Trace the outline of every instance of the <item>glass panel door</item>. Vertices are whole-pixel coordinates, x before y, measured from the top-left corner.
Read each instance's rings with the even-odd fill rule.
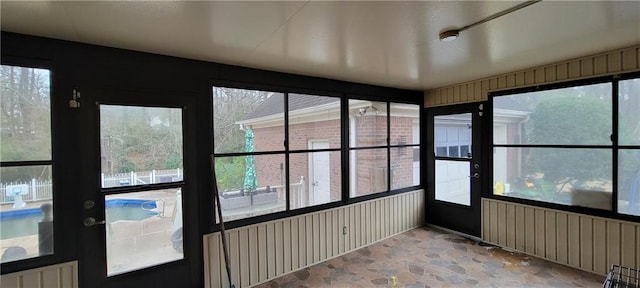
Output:
[[[84,98],[96,104],[91,110],[82,110],[91,121],[85,126],[83,152],[88,179],[82,179],[84,184],[81,229],[82,244],[79,267],[81,286],[94,287],[191,287],[200,281],[191,269],[201,261],[201,249],[193,247],[200,246],[197,196],[194,192],[194,166],[195,154],[194,131],[185,128],[194,127],[195,115],[186,111],[192,105],[192,97],[150,97],[144,94],[133,95],[126,93],[91,91],[83,93]],[[197,241],[198,245],[188,245],[189,241]],[[185,228],[184,223],[194,223]]]
[[[432,151],[428,157],[428,172],[427,222],[474,236],[480,236],[480,204],[481,170],[480,145],[473,145],[480,142],[480,121],[482,113],[482,104],[466,104],[453,106],[428,109],[428,135],[432,135],[432,140],[428,144],[428,151]]]
[[[107,258],[107,277],[185,258],[182,248],[182,214],[181,199],[183,160],[182,115],[181,108],[151,107],[112,105],[100,105],[101,181],[106,221],[105,229]],[[161,184],[169,186],[163,189],[153,189],[150,184]],[[140,188],[146,185],[150,188]]]

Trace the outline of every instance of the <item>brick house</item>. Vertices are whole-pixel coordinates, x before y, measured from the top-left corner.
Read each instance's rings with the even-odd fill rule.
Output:
[[[341,188],[340,115],[340,98],[297,94],[289,94],[289,147],[291,151],[289,165],[291,183],[296,184],[303,180],[304,186],[298,193],[292,189],[291,200],[292,207],[303,207],[341,200]],[[284,127],[283,98],[279,95],[273,95],[241,120],[237,122],[241,127],[253,129],[255,151],[284,151]],[[378,147],[387,145],[386,114],[386,103],[358,100],[351,100],[349,103],[350,147]],[[349,163],[350,179],[358,179],[350,182],[350,195],[354,197],[387,190],[387,148],[351,150]],[[390,145],[396,145],[419,143],[419,105],[391,104],[390,135]],[[417,147],[398,147],[390,149],[392,189],[417,185],[419,181],[419,155]],[[284,154],[258,155],[255,160],[257,178],[259,187],[269,185],[281,185],[285,183],[280,169],[284,169]],[[320,149],[337,149],[332,151],[311,152]]]

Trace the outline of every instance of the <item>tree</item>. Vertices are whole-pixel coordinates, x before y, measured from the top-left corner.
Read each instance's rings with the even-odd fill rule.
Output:
[[[609,139],[612,129],[611,104],[609,99],[596,96],[601,94],[583,96],[567,95],[555,97],[547,97],[539,103],[531,116],[528,142],[535,144],[573,145],[610,145]],[[557,192],[561,191],[568,185],[572,187],[585,187],[593,185],[593,181],[611,181],[612,164],[612,154],[610,149],[546,148],[536,148],[529,150],[525,170],[530,175],[539,173],[543,175],[542,180],[553,184]]]
[[[0,161],[20,161],[51,160],[50,74],[48,70],[1,65],[0,73]],[[2,182],[21,182],[30,180],[34,178],[51,179],[51,170],[49,165],[35,166],[14,167],[2,169]]]

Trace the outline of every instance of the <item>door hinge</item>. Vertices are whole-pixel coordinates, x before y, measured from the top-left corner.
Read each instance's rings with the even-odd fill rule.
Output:
[[[72,108],[79,108],[80,106],[80,96],[81,98],[80,92],[74,89],[73,92],[72,98],[69,102],[69,107]]]

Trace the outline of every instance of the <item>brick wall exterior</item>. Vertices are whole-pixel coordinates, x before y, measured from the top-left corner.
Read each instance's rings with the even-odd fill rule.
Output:
[[[357,165],[358,196],[386,190],[385,180],[382,175],[386,175],[386,149],[362,150],[357,152],[359,161]],[[309,149],[309,141],[314,140],[328,141],[330,148],[340,148],[340,120],[324,121],[289,125],[290,150],[304,150]],[[366,116],[355,119],[359,136],[357,141],[359,146],[377,146],[386,145],[386,117],[380,116]],[[413,151],[411,147],[403,149],[391,149],[391,156],[393,188],[397,188],[411,186],[413,182]],[[279,168],[281,161],[284,166],[284,155],[263,155],[256,158],[256,169],[259,186],[278,185],[285,182]],[[257,151],[284,151],[284,132],[281,126],[276,127],[254,128],[254,144]],[[290,182],[297,183],[302,175],[307,183],[305,189],[310,192],[309,165],[309,153],[291,153],[290,158]],[[337,201],[341,199],[341,169],[340,152],[330,152],[330,201]],[[391,144],[398,144],[399,136],[404,136],[408,144],[412,142],[412,117],[391,117]]]

